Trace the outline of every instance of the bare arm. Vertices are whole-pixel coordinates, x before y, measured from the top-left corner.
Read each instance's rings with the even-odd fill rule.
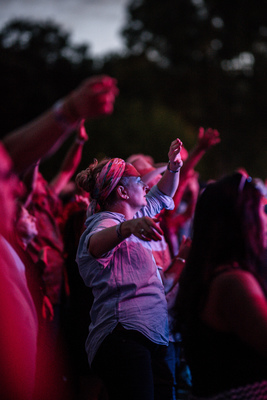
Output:
[[[177,139],[171,143],[170,149],[168,154],[169,160],[168,168],[166,170],[157,185],[159,190],[163,193],[171,197],[173,197],[178,187],[179,183],[180,169],[183,164],[180,153],[181,145],[182,147],[182,142],[178,139]]]
[[[176,231],[177,234],[180,227],[180,226],[193,216],[198,197],[199,191],[198,175],[199,174],[195,173],[187,180],[186,194],[187,202],[187,206],[184,212],[177,215],[169,216],[169,214],[165,212],[164,216],[166,220],[166,225],[172,225]]]
[[[190,170],[194,169],[195,167],[207,151],[209,149],[214,146],[220,142],[219,132],[217,130],[210,128],[206,129],[206,130],[202,127],[200,127],[199,130],[198,136],[198,140],[195,146],[189,154],[187,159],[185,160],[183,168],[183,174],[187,174]]]
[[[211,307],[218,319],[214,319],[209,322],[221,325],[221,329],[223,329],[234,333],[250,345],[261,354],[267,357],[267,303],[266,298],[258,282],[253,275],[248,272],[238,270],[218,276],[214,282],[209,298],[207,307]],[[213,300],[215,309],[212,308],[211,303]]]
[[[193,174],[193,170],[198,163],[207,151],[209,149],[214,146],[220,142],[219,131],[209,128],[206,130],[200,126],[199,130],[198,139],[197,143],[190,153],[189,152],[188,158],[184,161],[183,168],[181,172],[180,183],[178,188],[173,198],[175,205],[174,210],[166,210],[165,212],[168,217],[174,216],[175,211],[179,204],[182,198],[187,185],[188,180],[191,178],[189,174]]]
[[[90,119],[106,115],[111,114],[113,110],[113,104],[118,93],[115,80],[107,76],[91,77],[81,84],[81,86],[67,96],[62,103],[62,115],[65,121],[60,122],[59,118],[55,118],[55,112],[52,108],[33,121],[17,130],[10,133],[3,139],[3,143],[12,158],[16,172],[22,172],[46,154],[58,140],[68,137],[71,132],[70,127],[76,128],[82,119]]]
[[[192,239],[183,237],[179,250],[178,255],[174,257],[170,265],[167,269],[167,270],[162,273],[161,274],[165,291],[165,295],[166,294],[171,291],[173,287],[177,284],[180,278],[182,272],[185,266],[186,261],[191,244],[191,240]]]
[[[111,250],[115,247],[123,240],[127,238],[132,234],[141,239],[145,241],[157,240],[161,240],[163,232],[157,223],[157,218],[143,217],[141,218],[131,219],[120,224],[119,233],[117,232],[119,226],[115,225],[97,232],[91,236],[89,243],[89,250],[92,255],[96,258],[100,257],[104,254]],[[142,230],[144,230],[142,234]]]
[[[30,204],[32,200],[33,193],[35,189],[36,185],[37,177],[38,176],[40,160],[38,160],[34,165],[30,167],[28,171],[23,175],[23,181],[25,188],[25,193],[23,197],[24,207],[26,207],[27,208]]]
[[[51,187],[56,194],[59,194],[65,186],[69,181],[75,172],[81,160],[83,147],[84,143],[88,140],[88,136],[85,130],[84,123],[83,119],[77,130],[77,134],[75,139],[71,147],[65,157],[59,172],[50,183]]]

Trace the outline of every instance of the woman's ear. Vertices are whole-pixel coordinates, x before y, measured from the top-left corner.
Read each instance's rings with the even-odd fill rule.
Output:
[[[117,193],[119,197],[125,200],[129,199],[129,197],[127,193],[127,191],[125,187],[120,185],[120,186],[117,187]]]

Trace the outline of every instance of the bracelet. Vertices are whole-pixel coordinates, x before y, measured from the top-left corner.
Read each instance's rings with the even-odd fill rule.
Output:
[[[187,261],[185,259],[180,257],[176,257],[177,262],[178,261],[182,261],[180,262],[184,263]]]
[[[124,240],[124,239],[121,233],[121,226],[123,222],[122,222],[116,226],[116,232],[118,237],[121,241]]]
[[[183,165],[179,165],[178,169],[175,171],[171,170],[170,167],[170,160],[167,165],[167,168],[169,172],[174,173],[178,173],[180,170],[182,166]]]
[[[53,105],[52,110],[54,117],[56,121],[60,126],[60,127],[68,132],[68,133],[71,132],[76,129],[80,122],[80,120],[75,121],[77,122],[72,123],[68,121],[65,115],[63,108],[64,101],[63,100],[59,100]]]

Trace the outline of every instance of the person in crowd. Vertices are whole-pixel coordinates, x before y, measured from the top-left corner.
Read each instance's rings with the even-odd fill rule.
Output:
[[[17,399],[21,400],[32,399],[35,381],[35,363],[37,347],[37,338],[38,326],[37,315],[33,301],[27,285],[24,265],[18,256],[10,242],[10,238],[13,231],[13,222],[16,210],[15,198],[21,194],[18,192],[19,182],[17,177],[12,171],[12,162],[2,144],[0,144],[0,180],[1,184],[0,201],[2,217],[0,223],[0,322],[1,326],[0,335],[0,397],[6,400]]]
[[[194,399],[239,399],[262,400],[267,398],[267,296],[263,257],[266,246],[267,218],[264,208],[265,200],[259,187],[251,178],[239,173],[235,173],[208,185],[199,197],[195,211],[192,242],[187,261],[180,280],[180,287],[175,308],[176,330],[181,331],[185,349],[185,355],[192,374],[192,393]]]
[[[171,398],[171,384],[165,384],[170,373],[164,361],[164,355],[168,341],[168,328],[167,309],[164,288],[152,252],[150,242],[161,240],[163,233],[155,217],[163,207],[168,208],[173,207],[173,197],[179,182],[179,173],[182,163],[180,155],[181,141],[177,139],[171,143],[168,155],[169,159],[168,167],[160,181],[149,192],[147,186],[143,183],[137,170],[130,164],[119,158],[95,162],[77,175],[76,181],[79,186],[90,193],[91,200],[86,228],[81,237],[76,258],[80,273],[86,285],[92,288],[94,300],[91,310],[91,321],[86,346],[89,363],[94,371],[102,378],[106,386],[110,399],[149,400]]]
[[[18,198],[16,202],[17,206],[14,227],[13,237],[11,240],[13,246],[25,266],[25,270],[27,283],[34,302],[37,313],[40,327],[41,321],[46,318],[51,319],[53,318],[53,307],[48,297],[46,296],[44,283],[42,279],[41,272],[43,262],[40,255],[38,262],[41,264],[38,268],[32,260],[27,250],[29,245],[38,234],[35,217],[29,213],[27,209],[21,201]]]
[[[45,285],[41,273],[45,265],[41,253],[37,262],[33,262],[32,258],[27,250],[29,245],[38,234],[36,223],[36,218],[30,214],[21,201],[17,201],[17,210],[15,222],[15,227],[11,241],[13,247],[23,263],[25,267],[26,278],[28,287],[33,300],[37,314],[38,320],[37,350],[36,357],[36,367],[35,386],[34,399],[41,398],[45,400],[57,395],[58,399],[62,393],[62,388],[52,382],[52,377],[57,376],[60,363],[59,352],[57,351],[52,352],[48,345],[47,337],[48,338],[50,323],[53,319],[54,315],[53,307],[46,293]],[[51,356],[53,353],[53,363],[51,363]]]
[[[67,338],[67,344],[70,357],[71,374],[73,383],[74,392],[79,396],[78,398],[91,400],[95,399],[102,400],[106,399],[105,394],[105,389],[103,383],[97,375],[93,373],[89,365],[85,347],[85,343],[88,333],[88,327],[90,323],[90,311],[93,301],[92,290],[84,284],[75,261],[80,237],[85,229],[86,214],[89,204],[89,193],[84,191],[77,187],[75,196],[66,206],[64,210],[64,218],[63,233],[65,260],[69,286],[68,310],[66,318],[66,326],[65,330]]]
[[[118,92],[115,79],[105,76],[96,76],[88,79],[78,88],[62,101],[35,120],[4,137],[0,146],[0,175],[1,189],[0,200],[2,215],[0,226],[0,319],[1,328],[0,333],[0,397],[6,400],[29,400],[34,398],[38,322],[36,310],[26,282],[25,267],[18,255],[9,242],[13,228],[16,207],[15,202],[16,197],[22,194],[18,191],[20,186],[17,174],[25,171],[42,157],[60,140],[67,138],[73,129],[78,126],[83,119],[91,119],[112,113],[115,99]]]
[[[47,181],[39,170],[39,163],[28,173],[25,179],[28,189],[28,195],[26,201],[27,209],[35,219],[38,231],[38,235],[33,238],[28,245],[27,249],[27,253],[35,265],[36,272],[41,277],[44,287],[45,297],[52,305],[52,317],[45,320],[46,338],[50,337],[50,353],[58,353],[61,348],[62,358],[61,367],[54,376],[58,386],[67,387],[64,382],[68,382],[69,386],[72,380],[71,366],[68,360],[69,349],[66,342],[67,333],[69,329],[66,325],[66,321],[69,311],[69,295],[70,293],[66,265],[63,236],[62,232],[63,218],[63,203],[60,197],[61,192],[69,182],[77,168],[81,160],[83,147],[88,138],[84,125],[84,120],[82,120],[78,127],[73,143],[66,155],[58,172],[50,183]],[[48,358],[48,365],[50,361]]]
[[[183,147],[181,156],[184,163],[183,169],[181,172],[180,184],[174,197],[175,207],[173,210],[165,210],[161,216],[161,226],[164,232],[172,257],[177,255],[179,247],[179,240],[185,235],[186,237],[190,236],[191,222],[194,211],[199,190],[198,174],[194,170],[195,167],[209,149],[220,143],[220,137],[219,133],[216,129],[199,127],[199,129],[197,142],[193,149],[188,153],[184,147]]]
[[[61,229],[63,210],[63,205],[59,195],[74,174],[80,162],[84,143],[89,139],[84,127],[84,120],[82,120],[77,129],[77,133],[73,143],[66,155],[63,161],[59,171],[49,183],[39,171],[39,164],[38,162],[24,180],[27,182],[27,198],[26,200],[27,208],[31,215],[35,217],[38,233],[29,244],[27,250],[33,261],[36,263],[40,260],[40,254],[42,253],[43,267],[41,272],[45,287],[46,293],[54,307],[54,314],[59,316],[62,311],[62,302],[68,292],[67,281],[63,281],[66,274],[65,267],[64,247]]]

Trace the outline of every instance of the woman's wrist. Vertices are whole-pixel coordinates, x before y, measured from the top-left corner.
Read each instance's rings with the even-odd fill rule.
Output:
[[[70,120],[74,122],[77,122],[78,120],[79,124],[82,120],[82,118],[77,110],[75,106],[75,103],[72,95],[68,95],[64,100],[64,111],[67,115]]]
[[[66,99],[68,100],[60,100],[56,102],[52,108],[52,110],[54,118],[59,125],[62,129],[67,131],[70,132],[77,129],[82,119],[78,116],[76,111],[75,111],[71,105],[70,100],[71,99]]]
[[[116,231],[118,238],[122,241],[131,236],[131,232],[128,224],[127,221],[124,221],[122,222],[116,226]]]
[[[171,169],[171,162],[169,161],[167,165],[167,170],[172,173],[178,173],[180,170],[183,164],[182,161],[179,163],[178,167],[172,167]]]
[[[116,225],[116,232],[117,236],[120,241],[123,241],[124,239],[122,235],[121,230],[122,223],[118,223],[120,224]]]

